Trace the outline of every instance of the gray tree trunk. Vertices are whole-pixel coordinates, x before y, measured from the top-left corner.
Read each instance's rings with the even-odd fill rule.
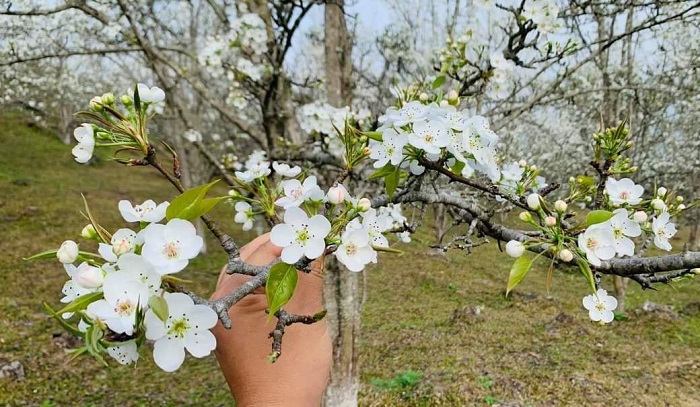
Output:
[[[331,370],[330,381],[325,393],[324,406],[331,407],[349,407],[358,405],[359,377],[357,346],[360,332],[361,291],[358,282],[359,274],[351,272],[339,263],[333,255],[326,262],[324,277],[324,303],[328,312],[326,317],[333,346],[333,362]],[[343,11],[344,0],[336,0],[325,4],[325,35],[324,39],[326,92],[328,103],[336,107],[340,107],[348,104],[351,96],[351,88],[350,84],[352,68],[351,59],[351,44]]]

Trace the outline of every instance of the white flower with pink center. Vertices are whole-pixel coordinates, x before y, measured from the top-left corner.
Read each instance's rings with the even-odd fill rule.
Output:
[[[605,193],[608,195],[611,202],[614,206],[619,206],[624,204],[635,205],[641,202],[642,198],[641,197],[644,191],[643,187],[634,183],[631,179],[627,178],[616,180],[612,178],[607,178],[605,186]]]
[[[596,267],[602,264],[601,260],[610,260],[615,256],[616,252],[614,245],[615,241],[614,236],[614,232],[610,224],[606,223],[604,224],[596,224],[591,226],[583,233],[579,235],[578,245],[580,249],[584,251],[589,262]]]
[[[122,217],[128,222],[143,222],[154,223],[159,222],[165,218],[167,208],[170,204],[167,201],[157,205],[153,200],[148,200],[139,205],[132,205],[132,203],[127,200],[121,200],[118,205]]]
[[[111,245],[108,245],[104,243],[99,243],[98,252],[107,262],[116,262],[119,256],[124,254],[133,252],[136,244],[137,234],[133,231],[127,228],[123,228],[115,232],[110,241]]]
[[[87,311],[106,324],[110,329],[116,333],[123,333],[131,336],[134,332],[137,313],[147,306],[149,297],[149,292],[148,287],[139,281],[134,280],[132,275],[128,273],[115,272],[109,274],[105,277],[103,285],[104,299],[92,303],[87,307]]]
[[[355,230],[346,230],[341,237],[341,245],[339,245],[335,253],[337,259],[351,271],[358,272],[363,270],[365,265],[376,260],[376,253],[370,244],[370,237],[366,228]]]
[[[295,179],[285,181],[280,184],[284,192],[284,196],[276,200],[275,204],[284,208],[285,210],[292,207],[299,207],[304,201],[309,200],[321,201],[324,199],[325,195],[317,184],[316,176],[311,176],[306,178],[303,183]]]
[[[154,268],[157,273],[163,275],[182,271],[188,264],[189,260],[197,256],[203,245],[203,238],[198,236],[194,225],[189,221],[175,218],[169,221],[166,225],[158,224],[151,224],[142,231],[144,243],[142,250],[142,255]]]
[[[322,255],[325,249],[325,238],[331,230],[331,224],[323,215],[316,215],[310,218],[307,215],[302,209],[292,206],[284,213],[284,222],[273,227],[270,237],[271,242],[275,245],[282,248],[281,258],[284,263],[293,264],[305,256],[309,259],[314,259]]]

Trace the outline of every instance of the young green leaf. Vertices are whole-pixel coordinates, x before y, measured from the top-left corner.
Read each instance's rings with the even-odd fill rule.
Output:
[[[294,266],[286,263],[276,263],[270,270],[266,284],[266,294],[269,310],[268,321],[283,306],[289,301],[294,293],[298,279],[298,273]]]
[[[138,84],[136,84],[134,90],[134,95],[133,100],[134,98],[134,104],[135,112],[137,112],[137,115],[141,110],[141,102],[139,93]]]
[[[65,313],[74,312],[80,311],[86,309],[89,304],[93,302],[103,298],[103,292],[93,292],[81,296],[77,298],[56,313],[60,315]]]
[[[206,209],[207,203],[203,207],[199,205],[203,201],[206,194],[218,181],[218,180],[213,181],[213,182],[190,189],[178,196],[171,202],[166,211],[166,216],[168,220],[178,218],[188,220],[193,220],[200,216],[199,213],[204,209]],[[209,209],[214,206],[212,204]]]
[[[168,305],[165,299],[161,296],[157,296],[153,295],[148,301],[148,304],[150,308],[159,319],[165,322],[169,316],[169,312]]]
[[[392,173],[396,171],[396,167],[389,163],[386,164],[386,165],[372,173],[369,177],[370,180],[374,179],[383,178]]]
[[[603,210],[594,210],[589,212],[586,218],[586,222],[587,226],[590,226],[596,224],[602,223],[610,219],[614,214],[611,212]]]
[[[71,334],[75,336],[81,336],[84,334],[75,327],[71,325],[50,307],[47,303],[43,303],[45,310],[67,331]]]
[[[593,274],[587,261],[580,259],[576,261],[580,270],[588,282],[592,292],[596,292],[595,284],[595,280]]]
[[[381,142],[383,141],[382,133],[380,132],[363,132],[362,134],[369,138],[370,139]]]
[[[388,196],[391,199],[398,186],[400,178],[400,169],[396,167],[396,170],[390,174],[385,177],[385,188]]]
[[[508,295],[524,278],[529,271],[532,265],[533,260],[523,255],[515,260],[510,271],[507,287],[506,295]]]
[[[27,258],[22,259],[26,261],[35,260],[56,258],[57,249],[52,249],[52,250],[48,250],[31,256]]]
[[[440,74],[442,75],[437,76],[433,82],[432,84],[432,88],[435,90],[441,87],[444,83],[446,79],[446,77],[444,74]]]

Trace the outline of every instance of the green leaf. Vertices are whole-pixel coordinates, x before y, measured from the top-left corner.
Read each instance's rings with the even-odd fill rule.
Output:
[[[396,170],[385,178],[385,188],[390,200],[391,199],[398,186],[400,178],[400,169],[396,167]]]
[[[592,292],[596,293],[595,283],[595,279],[591,270],[590,266],[586,260],[577,260],[577,264],[580,270],[583,274],[589,284],[590,288],[591,288]]]
[[[511,268],[509,276],[506,295],[508,295],[524,278],[529,271],[532,265],[533,260],[523,255],[517,259],[516,259]]]
[[[385,166],[379,169],[369,176],[370,180],[374,179],[383,178],[392,173],[396,170],[396,167],[389,163],[388,162]]]
[[[133,100],[134,98],[134,106],[136,114],[141,111],[141,102],[139,93],[138,88],[138,84],[136,84],[134,90],[134,95]]]
[[[169,316],[169,312],[168,305],[165,299],[161,296],[153,296],[149,299],[148,304],[150,308],[159,319],[165,322]]]
[[[446,79],[446,76],[444,75],[440,75],[436,77],[432,84],[433,91],[441,87],[444,83]]]
[[[171,202],[166,211],[166,216],[168,220],[176,218],[189,220],[193,220],[200,216],[199,214],[202,210],[199,204],[203,201],[205,194],[219,181],[217,180],[213,181],[213,182],[190,189],[178,196]],[[214,206],[212,204],[209,209]]]
[[[317,322],[321,320],[326,316],[327,312],[328,311],[324,309],[324,310],[318,312],[313,315],[313,319]]]
[[[92,225],[99,237],[103,242],[107,243],[111,241],[111,235],[101,226],[97,223],[90,210],[85,196],[81,192],[81,196],[84,202],[86,214],[85,215],[88,219]]]
[[[298,273],[294,266],[286,263],[276,263],[270,270],[266,284],[266,294],[269,310],[268,320],[283,306],[288,302],[294,293],[298,279]]]
[[[382,246],[376,246],[372,245],[372,247],[375,251],[380,252],[385,252],[403,255],[404,253],[403,251],[398,249]]]
[[[459,160],[454,160],[456,161],[454,165],[450,168],[452,172],[458,175],[462,175],[462,171],[465,167],[466,165],[467,164]]]
[[[57,251],[58,250],[54,249],[52,250],[48,250],[31,256],[27,258],[23,258],[23,260],[28,261],[32,260],[47,259],[56,258]]]
[[[81,296],[77,298],[70,303],[62,309],[56,313],[60,315],[70,312],[75,312],[80,311],[86,309],[89,304],[103,298],[103,292],[93,292]]]
[[[381,142],[383,141],[383,137],[381,132],[363,132],[362,134],[371,139],[377,141]]]
[[[177,285],[194,283],[193,282],[193,281],[180,278],[173,275],[163,275],[162,278],[162,283],[165,284]]]
[[[45,309],[53,318],[57,320],[60,325],[68,332],[75,336],[82,337],[83,333],[81,332],[75,327],[71,325],[50,307],[47,303],[43,303]]]
[[[596,224],[602,223],[608,220],[615,215],[612,212],[603,210],[596,210],[589,212],[586,218],[586,222],[587,226],[590,226]]]

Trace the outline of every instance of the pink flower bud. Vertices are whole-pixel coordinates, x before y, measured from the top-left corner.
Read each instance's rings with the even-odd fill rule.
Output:
[[[566,249],[563,250],[559,252],[559,257],[562,261],[567,262],[571,262],[573,259],[573,254],[570,250]]]
[[[97,288],[101,286],[104,280],[104,274],[102,270],[96,267],[91,266],[84,262],[77,267],[77,273],[74,277],[75,282],[81,286],[90,289]]]
[[[557,221],[555,217],[551,216],[547,216],[545,219],[545,225],[551,227],[556,225],[557,223]]]
[[[327,201],[335,205],[343,203],[346,198],[347,194],[347,189],[341,184],[337,184],[339,185],[329,188],[327,195],[326,194]]]
[[[364,212],[368,211],[371,207],[371,201],[367,198],[363,198],[358,201],[357,208],[358,206],[359,211]]]
[[[59,261],[64,264],[71,263],[75,262],[78,256],[79,252],[78,246],[75,242],[71,240],[67,240],[62,243],[56,254]]]

